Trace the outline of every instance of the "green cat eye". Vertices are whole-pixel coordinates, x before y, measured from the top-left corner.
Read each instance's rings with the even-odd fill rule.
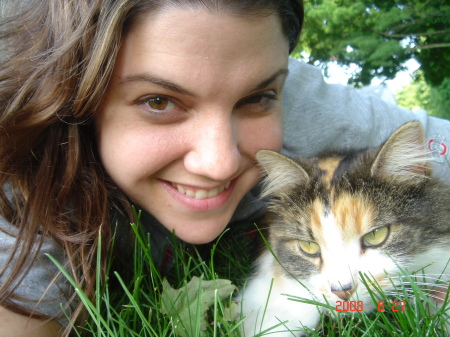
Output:
[[[363,242],[365,246],[371,247],[378,246],[384,243],[388,236],[389,232],[389,228],[388,226],[384,226],[376,229],[363,236]]]
[[[305,253],[309,255],[318,255],[320,252],[320,247],[317,243],[309,241],[299,241],[298,244],[300,249]]]

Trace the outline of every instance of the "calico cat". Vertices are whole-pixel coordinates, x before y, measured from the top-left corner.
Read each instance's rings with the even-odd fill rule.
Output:
[[[264,150],[258,152],[256,157],[266,175],[262,197],[270,197],[268,218],[269,228],[268,242],[272,252],[266,248],[257,259],[256,269],[241,295],[242,316],[247,316],[243,324],[246,337],[252,336],[284,321],[289,322],[269,332],[280,331],[276,336],[299,336],[303,327],[315,328],[320,320],[319,307],[290,300],[286,295],[312,299],[335,306],[341,301],[362,301],[365,311],[375,310],[375,306],[361,280],[361,275],[370,275],[386,293],[393,289],[392,282],[403,282],[399,275],[399,267],[412,273],[419,271],[425,275],[420,279],[432,282],[443,273],[450,274],[446,267],[450,257],[450,187],[431,176],[431,170],[427,162],[424,133],[420,122],[410,122],[396,130],[382,146],[357,153],[331,155],[307,159],[293,160],[275,152]],[[435,291],[435,297],[444,298],[447,286]]]

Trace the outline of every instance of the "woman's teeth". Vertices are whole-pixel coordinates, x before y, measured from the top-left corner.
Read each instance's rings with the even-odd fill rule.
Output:
[[[224,185],[220,186],[220,187],[209,190],[205,190],[201,189],[194,191],[177,184],[173,183],[172,184],[173,187],[177,188],[179,192],[188,196],[188,197],[192,197],[198,199],[202,199],[214,197],[218,195],[218,194],[222,192],[230,186],[230,182],[229,182]]]

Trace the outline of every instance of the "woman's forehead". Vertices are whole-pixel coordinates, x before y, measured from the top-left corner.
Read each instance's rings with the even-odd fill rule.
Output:
[[[166,6],[156,11],[142,13],[135,21],[131,29],[129,29],[125,35],[124,39],[127,39],[130,35],[143,34],[150,36],[155,40],[150,42],[156,42],[175,37],[177,43],[181,43],[184,41],[195,41],[195,38],[203,38],[212,37],[207,47],[214,45],[214,39],[218,44],[222,44],[226,41],[222,38],[230,33],[233,34],[235,39],[245,38],[253,35],[253,39],[261,39],[270,35],[277,35],[277,38],[287,40],[283,33],[281,19],[277,12],[271,11],[264,15],[236,15],[232,13],[222,12],[214,12],[202,7],[170,6]]]
[[[191,82],[190,87],[194,87],[196,83],[212,85],[216,82],[243,80],[247,77],[253,84],[271,76],[276,72],[287,68],[288,52],[288,41],[283,35],[281,25],[276,15],[249,19],[228,15],[218,15],[202,9],[184,8],[177,7],[159,12],[158,15],[149,15],[147,19],[143,19],[124,36],[112,80],[121,82],[129,77],[156,77],[180,83]]]

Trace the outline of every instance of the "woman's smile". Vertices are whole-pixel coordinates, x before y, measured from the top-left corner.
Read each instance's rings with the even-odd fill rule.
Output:
[[[171,197],[183,206],[194,211],[201,212],[214,210],[221,207],[227,203],[232,195],[235,184],[237,179],[233,179],[233,180],[219,186],[210,189],[191,186],[189,185],[179,184],[161,180],[161,182]]]
[[[231,181],[218,187],[210,188],[203,188],[180,184],[171,182],[171,184],[174,188],[178,190],[178,192],[187,196],[191,198],[200,199],[212,198],[215,197],[226,189],[230,187]]]

